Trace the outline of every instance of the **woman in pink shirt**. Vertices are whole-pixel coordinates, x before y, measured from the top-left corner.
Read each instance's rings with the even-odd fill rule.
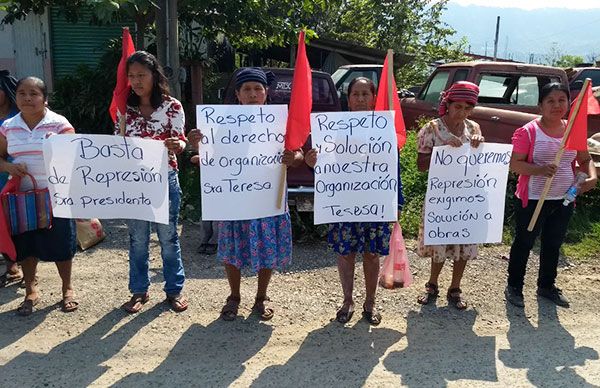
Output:
[[[586,192],[595,187],[597,180],[596,171],[591,157],[588,151],[565,151],[558,165],[554,164],[555,157],[559,150],[566,128],[565,116],[569,109],[569,90],[567,86],[554,82],[546,85],[541,89],[539,106],[543,116],[516,130],[513,136],[513,151],[510,167],[519,176],[516,194],[519,200],[516,209],[516,223],[515,238],[511,247],[508,271],[508,282],[505,292],[506,300],[515,306],[524,307],[524,301],[522,292],[528,257],[538,235],[541,235],[540,265],[537,283],[537,294],[548,299],[561,306],[568,307],[570,302],[555,285],[560,248],[566,234],[569,220],[573,211],[573,203],[563,205],[563,197],[575,179],[575,160],[579,166],[578,170],[587,174],[587,178],[580,187],[579,194]],[[544,187],[546,179],[554,177],[533,232],[526,231]]]

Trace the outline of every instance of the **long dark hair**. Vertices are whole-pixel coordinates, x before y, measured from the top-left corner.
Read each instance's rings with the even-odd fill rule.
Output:
[[[152,107],[156,109],[160,106],[166,97],[170,96],[168,81],[161,66],[158,62],[155,56],[145,51],[136,51],[127,59],[126,66],[128,72],[130,66],[134,63],[141,64],[151,71],[153,76],[153,86],[150,101]],[[132,89],[126,103],[131,106],[138,107],[140,103],[140,98]]]

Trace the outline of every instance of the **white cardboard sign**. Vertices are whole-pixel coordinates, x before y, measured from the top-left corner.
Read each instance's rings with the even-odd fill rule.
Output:
[[[398,191],[398,154],[393,111],[327,112],[311,114],[312,145],[318,152],[317,163],[315,167],[315,197],[314,216],[315,224],[342,222],[381,222],[397,220]]]
[[[281,183],[282,171],[285,167],[282,163],[287,115],[287,105],[197,105],[197,126],[203,135],[199,148],[201,175],[202,215],[203,220],[239,220],[254,219],[284,214],[286,206],[279,207],[279,187]]]
[[[490,143],[483,143],[477,148],[473,148],[467,143],[460,147],[442,146],[433,148],[429,170],[427,192],[425,201],[424,228],[425,245],[496,243],[501,241],[503,225],[505,198],[509,166],[513,145]]]
[[[168,157],[166,148],[161,141],[140,138],[105,135],[78,135],[54,135],[45,140],[43,145],[44,159],[54,216],[68,218],[135,219],[168,224],[169,220],[168,167]]]

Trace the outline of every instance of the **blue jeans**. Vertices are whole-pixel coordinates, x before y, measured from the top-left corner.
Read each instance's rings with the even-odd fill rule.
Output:
[[[185,277],[177,228],[181,197],[181,191],[176,171],[169,171],[169,221],[168,225],[139,220],[127,220],[130,238],[129,261],[129,289],[134,294],[147,292],[150,284],[149,272],[149,244],[151,229],[155,225],[160,245],[163,264],[163,274],[165,281],[164,291],[171,296],[179,295],[183,287]]]

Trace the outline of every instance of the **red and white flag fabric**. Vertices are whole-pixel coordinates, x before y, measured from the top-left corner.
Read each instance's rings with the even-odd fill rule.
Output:
[[[291,89],[292,89],[288,112],[285,141],[285,148],[291,151],[296,150],[302,147],[306,141],[310,133],[310,115],[312,108],[312,75],[310,65],[306,54],[305,37],[305,32],[301,31],[299,35],[296,61]]]
[[[136,51],[128,28],[124,26],[122,37],[122,55],[117,70],[116,84],[109,110],[113,122],[117,122],[117,111],[120,114],[124,114],[126,110],[127,98],[129,96],[130,88],[130,84],[128,80],[126,68],[126,60]]]

